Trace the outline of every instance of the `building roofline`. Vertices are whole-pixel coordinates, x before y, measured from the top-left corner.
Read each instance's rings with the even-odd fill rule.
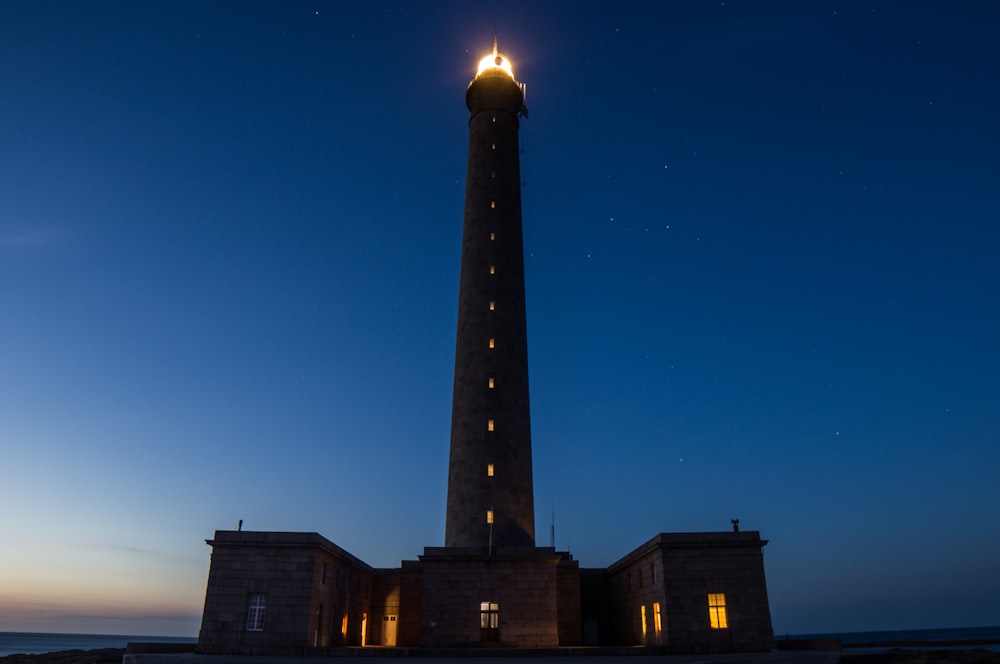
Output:
[[[207,544],[215,549],[221,547],[300,548],[316,548],[369,571],[373,569],[371,566],[316,532],[260,531],[246,531],[216,530],[213,539],[205,540]]]

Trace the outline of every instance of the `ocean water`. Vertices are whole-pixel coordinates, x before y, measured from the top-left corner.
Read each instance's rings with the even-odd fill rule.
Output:
[[[186,643],[194,643],[198,640],[194,637],[174,637],[127,635],[101,635],[12,632],[0,632],[0,657],[12,654],[37,654],[67,650],[84,650],[108,648],[123,648],[129,642]]]
[[[948,645],[948,643],[975,640],[1000,640],[1000,626],[985,627],[909,630],[899,630],[799,635],[794,635],[790,638],[803,639],[839,639],[846,650],[884,650],[892,647],[920,649],[933,649],[936,642],[942,645],[936,647],[946,649],[957,649],[976,648],[1000,653],[1000,645]],[[865,644],[880,643],[887,642],[925,642],[927,646],[899,646],[865,647]],[[782,638],[782,634],[775,637]]]

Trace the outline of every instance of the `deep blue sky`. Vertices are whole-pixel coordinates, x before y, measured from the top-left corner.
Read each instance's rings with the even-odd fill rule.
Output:
[[[6,0],[0,14],[0,630],[195,634],[211,550],[202,542],[217,528],[318,531],[374,566],[392,566],[442,542],[468,115],[463,93],[496,30],[526,90],[530,117],[522,123],[523,198],[538,541],[547,545],[553,503],[558,541],[586,566],[606,566],[660,531],[727,530],[733,517],[762,535],[776,633],[999,624],[1000,327],[999,4],[940,2],[795,2],[545,3],[544,8],[493,3],[165,2],[62,2]]]

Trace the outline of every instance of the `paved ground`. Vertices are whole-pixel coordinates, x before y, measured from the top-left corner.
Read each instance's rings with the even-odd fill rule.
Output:
[[[650,656],[554,656],[520,657],[515,659],[529,660],[525,664],[765,664],[836,664],[840,662],[841,652],[789,651],[775,651],[766,653],[705,655]],[[345,664],[351,657],[328,658],[322,657],[245,657],[183,654],[129,654],[124,657],[123,664]],[[358,664],[403,664],[408,661],[414,664],[510,664],[514,657],[446,657],[386,658],[365,656],[357,659]]]

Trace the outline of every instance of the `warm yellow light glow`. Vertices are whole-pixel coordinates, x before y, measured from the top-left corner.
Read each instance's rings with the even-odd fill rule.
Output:
[[[487,523],[489,524],[493,524],[494,522],[494,515],[493,510],[488,510],[487,513]]]
[[[490,272],[488,272],[492,275],[495,275],[495,266],[491,265],[490,268]]]
[[[495,240],[495,233],[491,232],[490,235],[490,239],[491,241]]]
[[[488,380],[488,385],[489,389],[494,389],[495,385],[494,379],[495,378],[491,377]]]
[[[488,477],[493,477],[494,475],[494,464],[490,463],[487,467],[487,473]]]
[[[342,636],[346,639],[348,628],[348,615],[346,612],[343,616],[342,623]]]
[[[478,78],[485,73],[493,73],[501,71],[513,79],[514,77],[510,60],[504,55],[495,52],[486,56],[480,60],[475,78]]]
[[[495,209],[496,206],[495,201],[491,201],[491,209]]]
[[[492,432],[493,430],[494,432],[494,420],[490,419],[489,421],[488,419],[488,431]]]
[[[646,607],[643,605],[640,607],[641,611],[641,630],[643,639],[645,639],[647,632]]]
[[[653,602],[654,622],[654,626],[655,634],[658,640],[662,627],[661,610],[659,602]]]
[[[725,593],[709,593],[708,598],[709,612],[711,627],[715,629],[722,629],[728,627],[725,602]]]
[[[490,311],[494,311],[495,309],[495,303],[494,301],[490,301],[489,305],[489,309]]]

